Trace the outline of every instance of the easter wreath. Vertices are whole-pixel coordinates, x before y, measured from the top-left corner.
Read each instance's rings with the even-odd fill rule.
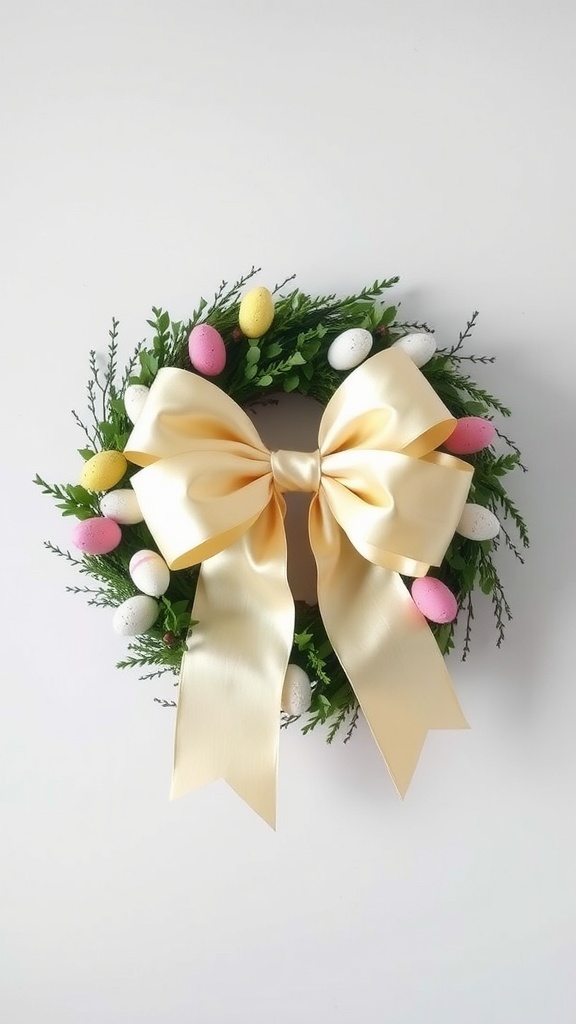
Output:
[[[113,319],[106,362],[100,367],[95,351],[90,353],[90,378],[87,385],[88,418],[72,413],[85,438],[79,454],[85,462],[78,484],[51,485],[37,475],[35,482],[54,499],[62,515],[79,519],[71,537],[79,558],[49,541],[45,546],[95,582],[66,589],[86,595],[89,604],[114,609],[114,629],[131,637],[126,658],[117,667],[145,669],[144,679],[177,673],[196,632],[195,598],[202,566],[212,560],[213,548],[199,545],[200,559],[166,556],[170,542],[160,548],[149,514],[144,515],[135,476],[146,477],[155,458],[132,443],[152,394],[202,382],[198,400],[215,402],[211,422],[219,422],[217,388],[240,407],[273,400],[279,392],[297,392],[327,405],[347,378],[357,391],[339,404],[352,408],[383,374],[374,370],[367,386],[357,368],[377,365],[380,353],[387,353],[383,376],[390,375],[393,360],[416,388],[424,387],[423,401],[438,400],[454,419],[417,458],[427,473],[431,462],[470,473],[456,496],[457,515],[437,561],[423,567],[417,559],[400,562],[394,554],[377,564],[391,566],[433,635],[442,656],[454,648],[456,622],[463,617],[463,658],[470,652],[474,593],[478,590],[492,599],[498,647],[511,615],[495,560],[504,545],[522,562],[521,548],[529,545],[526,524],[504,485],[504,477],[522,465],[519,449],[493,420],[510,416],[510,410],[469,376],[467,365],[492,363],[494,358],[465,352],[478,316],[475,312],[453,346],[439,349],[427,324],[402,321],[397,304],[386,304],[383,297],[399,278],[378,280],[355,295],[313,297],[291,286],[292,277],[271,291],[253,287],[241,297],[256,269],[230,287],[223,281],[210,304],[202,298],[189,320],[174,322],[166,311],[153,307],[151,342],[138,343],[123,372],[118,367],[118,321]],[[296,601],[288,668],[282,668],[282,726],[300,719],[304,733],[325,722],[329,742],[343,726],[346,740],[350,738],[358,719],[361,702],[328,635],[319,606]],[[177,400],[171,413],[169,405],[157,412],[156,425],[172,414],[181,426],[186,417]],[[216,428],[216,446],[231,443],[225,426]],[[154,698],[163,706],[177,706],[171,696]],[[274,816],[255,799],[251,803],[270,820]],[[352,437],[351,449],[371,447]],[[181,449],[177,440],[173,454],[177,461]],[[288,472],[280,467],[277,483]],[[361,549],[367,533],[356,544]]]

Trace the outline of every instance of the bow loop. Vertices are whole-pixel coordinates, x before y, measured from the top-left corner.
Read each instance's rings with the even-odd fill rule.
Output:
[[[319,427],[319,445],[323,455],[345,449],[363,448],[401,452],[419,458],[438,447],[453,432],[455,420],[408,356],[400,348],[391,348],[378,353],[354,370],[343,382],[327,404]]]
[[[164,367],[159,370],[141,413],[131,433],[125,452],[127,458],[138,465],[146,466],[157,460],[194,450],[195,442],[205,442],[205,447],[215,441],[233,445],[239,442],[263,454],[268,453],[248,415],[224,391],[208,381],[182,369]]]
[[[327,455],[323,461],[322,485],[332,514],[357,549],[375,563],[411,575],[424,575],[431,565],[439,565],[452,536],[468,492],[471,474],[468,464],[458,462],[461,471],[454,473],[456,459],[449,466],[413,458],[402,453],[356,449]],[[407,565],[412,561],[425,565],[424,571],[411,572]],[[366,554],[369,548],[382,554],[370,556]],[[401,563],[388,555],[404,557]]]

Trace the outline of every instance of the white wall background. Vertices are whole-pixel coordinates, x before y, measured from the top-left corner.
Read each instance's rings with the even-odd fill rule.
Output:
[[[142,1024],[391,1021],[395,1024],[570,1024],[576,1019],[575,740],[573,520],[575,189],[576,12],[571,0],[425,0],[309,2],[4,0],[1,10],[2,254],[2,591],[0,1016],[9,1024]],[[355,289],[378,275],[401,274],[405,309],[436,324],[441,337],[451,341],[474,307],[482,312],[475,346],[498,355],[497,370],[481,377],[515,408],[514,431],[532,471],[512,487],[530,521],[534,546],[525,570],[506,562],[505,579],[515,614],[505,650],[494,649],[488,609],[478,616],[473,658],[450,666],[471,732],[430,734],[407,800],[401,805],[364,728],[347,747],[291,732],[282,736],[279,831],[273,835],[222,783],[172,804],[168,803],[173,715],[151,702],[158,689],[112,668],[124,645],[111,636],[108,619],[63,592],[70,575],[41,549],[43,537],[66,542],[68,527],[29,482],[37,469],[53,481],[74,478],[77,437],[68,409],[82,405],[89,347],[104,348],[110,315],[120,317],[125,351],[139,338],[152,303],[185,315],[199,295],[254,263],[264,265],[263,284],[296,270],[304,289]]]

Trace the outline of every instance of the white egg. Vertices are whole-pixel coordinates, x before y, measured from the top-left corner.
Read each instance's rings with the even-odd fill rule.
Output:
[[[151,596],[138,595],[128,599],[116,608],[112,622],[114,632],[124,636],[135,636],[145,633],[155,622],[159,613],[159,605]]]
[[[143,521],[143,516],[141,512],[137,497],[134,491],[130,488],[111,490],[100,499],[100,508],[102,515],[114,520],[118,523],[124,525],[134,525]]]
[[[144,385],[133,384],[127,387],[124,394],[124,403],[127,416],[134,425],[137,422],[148,396],[150,389]]]
[[[327,355],[328,362],[334,369],[342,371],[351,369],[359,365],[367,357],[371,350],[373,342],[372,336],[369,331],[361,328],[352,328],[345,331],[333,340],[328,350]]]
[[[427,332],[419,332],[406,335],[394,342],[392,347],[397,347],[403,349],[413,362],[416,367],[420,368],[426,364],[432,357],[436,350],[436,342],[433,335]]]
[[[129,564],[129,573],[134,583],[143,593],[154,597],[158,597],[165,593],[169,585],[170,579],[170,570],[161,555],[152,550],[144,549],[135,553],[132,557]]]
[[[465,538],[476,541],[483,541],[495,538],[500,530],[500,524],[496,516],[488,509],[480,505],[467,502],[455,531]]]
[[[292,663],[288,665],[283,686],[281,702],[281,710],[292,716],[298,716],[309,710],[311,702],[311,682],[305,671],[297,665]]]

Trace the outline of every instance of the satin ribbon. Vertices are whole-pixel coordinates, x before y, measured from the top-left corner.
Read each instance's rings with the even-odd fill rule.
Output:
[[[223,777],[245,801],[274,827],[281,692],[293,641],[294,604],[287,580],[284,491],[310,491],[309,535],[318,570],[318,603],[329,639],[349,679],[398,791],[406,793],[428,729],[466,727],[442,657],[426,621],[416,608],[399,574],[420,577],[442,560],[467,498],[473,469],[466,463],[435,450],[453,431],[455,420],[406,354],[395,347],[371,357],[345,379],[323,411],[316,452],[269,451],[246,413],[218,387],[193,373],[175,368],[161,368],[125,450],[127,458],[143,468],[131,480],[146,522],[170,568],[181,569],[202,562],[192,613],[198,622],[190,632],[182,665],[176,727],[172,796]]]

